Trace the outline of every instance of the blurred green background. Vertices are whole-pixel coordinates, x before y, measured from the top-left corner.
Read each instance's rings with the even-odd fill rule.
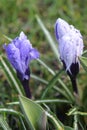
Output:
[[[44,36],[39,27],[37,23],[35,18],[35,14],[37,14],[40,16],[48,30],[52,33],[52,34],[54,38],[54,25],[57,18],[60,17],[66,20],[71,24],[75,25],[78,29],[80,29],[82,34],[85,36],[87,32],[87,20],[86,22],[87,16],[86,14],[87,10],[87,2],[86,0],[80,1],[82,0],[0,0],[0,32],[12,38],[13,38],[18,35],[21,30],[28,34],[29,38],[33,44],[37,45],[38,46],[39,44],[42,45],[41,41],[42,42],[46,41],[45,40]],[[5,40],[4,39],[1,35],[0,43],[3,43],[1,42]]]
[[[35,15],[39,15],[48,31],[49,31],[55,42],[57,47],[57,43],[55,37],[54,30],[54,26],[57,19],[57,18],[61,17],[62,18],[71,24],[73,24],[76,28],[80,30],[82,35],[83,35],[84,45],[84,49],[86,49],[87,47],[87,35],[86,37],[87,31],[87,0],[0,0],[0,49],[1,53],[4,52],[2,45],[6,42],[6,43],[10,42],[3,36],[3,34],[13,39],[14,38],[19,35],[19,34],[22,30],[27,35],[33,46],[37,48],[41,54],[41,56],[42,60],[46,63],[55,71],[59,71],[59,69],[63,67],[57,62],[56,58],[53,53],[44,34],[39,25],[37,22]],[[11,89],[5,77],[2,72],[2,70],[0,70],[0,99],[1,106],[4,106],[6,102],[11,101],[16,101],[17,97],[15,90]],[[78,80],[80,96],[81,97],[84,103],[87,107],[87,102],[86,98],[87,94],[87,76],[81,66],[80,70],[81,70],[79,75],[78,76]],[[35,61],[31,63],[31,72],[35,73],[36,75],[49,81],[52,77],[46,70]],[[44,88],[45,90],[45,85],[42,84],[36,80],[31,79],[31,90],[33,93],[34,98],[39,98]],[[68,78],[66,78],[66,74],[63,74],[61,78],[68,87],[72,86],[71,85]],[[53,97],[57,94],[55,91],[55,95],[51,90],[48,94],[49,98]],[[87,109],[86,107],[85,107],[86,111]],[[83,90],[85,89],[86,91]],[[9,96],[10,93],[10,98]],[[54,108],[55,110],[55,105]]]

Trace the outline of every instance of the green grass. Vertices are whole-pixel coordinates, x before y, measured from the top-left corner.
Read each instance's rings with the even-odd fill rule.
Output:
[[[71,100],[71,103],[69,99],[70,94],[72,99],[72,88],[71,83],[67,75],[63,72],[54,83],[52,82],[54,78],[55,75],[62,69],[62,65],[59,61],[59,55],[57,55],[57,49],[54,47],[58,47],[55,36],[54,31],[54,26],[57,18],[60,17],[64,19],[71,24],[73,24],[76,28],[80,30],[82,35],[83,35],[84,45],[85,50],[87,47],[87,42],[86,38],[87,30],[87,1],[85,0],[30,0],[0,0],[0,54],[5,54],[2,46],[3,46],[4,43],[9,43],[9,40],[3,36],[5,35],[12,39],[19,35],[19,34],[22,30],[28,37],[33,45],[33,46],[37,48],[41,54],[40,55],[40,60],[31,62],[30,66],[32,75],[31,76],[30,85],[33,96],[33,99],[41,101],[40,100],[43,94],[45,95],[44,100],[46,99],[54,101],[58,98],[61,102],[57,102],[49,103],[44,105],[41,103],[44,108],[46,109],[50,108],[51,111],[56,114],[56,115],[65,125],[73,127],[73,121],[75,126],[76,124],[77,119],[76,115],[69,115],[65,113],[68,113],[71,109],[69,108],[78,107],[79,107],[80,111],[85,112],[83,111],[87,112],[87,75],[85,71],[84,71],[82,67],[80,68],[80,72],[78,76],[78,81],[79,97],[74,97],[78,100],[75,102],[80,102],[80,104],[73,104]],[[20,112],[19,104],[15,105],[8,105],[6,104],[10,102],[14,102],[18,101],[18,95],[13,86],[8,84],[6,76],[3,72],[3,70],[1,67],[0,72],[0,108],[14,109],[16,112],[16,110]],[[4,123],[2,123],[7,125],[9,121],[9,119],[12,120],[9,124],[12,129],[14,130],[17,128],[13,128],[12,121],[14,121],[20,129],[24,128],[28,125],[23,126],[23,121],[12,115],[4,113],[3,115],[4,119],[2,118]],[[82,130],[86,130],[87,123],[87,119],[86,115],[85,118],[81,116],[81,122],[79,122],[79,124]],[[37,14],[41,20],[43,24],[42,26],[40,22],[36,16]],[[63,101],[68,101],[65,104],[61,103]],[[44,25],[45,28],[43,30],[43,25]],[[69,105],[69,101],[71,104],[73,105]],[[54,128],[51,123],[52,128]],[[84,55],[87,56],[87,53]],[[44,94],[46,91],[46,95]],[[77,112],[79,111],[77,108]],[[49,128],[51,130],[50,125]],[[6,118],[6,123],[5,121]]]

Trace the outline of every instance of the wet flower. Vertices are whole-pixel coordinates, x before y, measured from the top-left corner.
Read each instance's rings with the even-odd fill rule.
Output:
[[[58,18],[55,25],[55,32],[56,38],[59,44],[59,51],[61,60],[63,63],[66,70],[69,74],[69,75],[76,76],[79,70],[79,61],[78,57],[80,57],[82,55],[83,51],[83,41],[82,36],[80,32],[80,31],[75,28],[74,27],[73,25],[69,25],[67,22],[60,18]]]
[[[25,80],[24,79],[28,80],[30,76],[29,65],[29,64],[31,60],[39,58],[39,52],[35,49],[33,48],[29,40],[28,40],[26,35],[22,32],[21,32],[18,38],[17,36],[15,39],[13,39],[11,43],[7,45],[5,43],[4,48],[6,51],[6,52],[8,59],[12,65],[16,70],[18,75],[21,80]]]

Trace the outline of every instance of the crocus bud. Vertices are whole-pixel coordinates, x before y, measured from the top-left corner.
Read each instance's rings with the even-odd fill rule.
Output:
[[[55,32],[56,38],[59,44],[59,50],[60,58],[63,63],[66,70],[70,75],[75,76],[76,76],[79,70],[79,61],[78,56],[79,58],[82,54],[83,50],[83,41],[82,36],[80,32],[80,31],[75,28],[74,27],[73,25],[69,25],[67,22],[60,18],[58,18],[55,25]]]
[[[79,57],[82,55],[83,51],[83,41],[82,36],[80,32],[80,31],[75,28],[74,27],[73,25],[69,25],[67,22],[60,18],[58,18],[55,25],[55,32],[56,38],[58,42],[59,46],[58,47],[61,61],[63,62],[64,67],[66,70],[66,71],[70,78],[72,83],[73,89],[75,93],[78,93],[77,85],[76,81],[76,77],[79,71],[79,60],[78,56]]]
[[[30,76],[29,65],[29,64],[31,60],[39,58],[39,52],[35,49],[33,48],[29,40],[28,40],[26,35],[22,32],[21,32],[19,37],[17,37],[14,39],[13,39],[11,43],[7,45],[5,43],[4,48],[6,51],[6,52],[8,59],[17,72],[18,76],[22,79],[21,80],[27,79],[25,80],[28,80]]]
[[[31,93],[29,88],[29,84],[28,82],[30,77],[30,73],[29,64],[31,60],[39,58],[39,52],[34,48],[32,46],[29,40],[28,40],[26,35],[22,32],[21,32],[18,38],[17,36],[15,39],[13,39],[11,43],[7,45],[5,43],[4,48],[6,52],[7,56],[7,57],[9,61],[15,69],[17,73],[17,75],[23,86],[27,97],[30,98],[31,98]]]

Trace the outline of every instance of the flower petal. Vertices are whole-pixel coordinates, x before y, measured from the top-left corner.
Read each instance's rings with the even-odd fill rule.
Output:
[[[39,58],[40,55],[38,51],[36,51],[38,50],[33,48],[30,52],[30,60],[31,60]]]
[[[29,79],[30,75],[29,70],[29,65],[30,61],[39,57],[39,52],[35,49],[33,48],[29,40],[28,40],[26,35],[22,32],[21,32],[19,37],[17,37],[8,45],[4,45],[4,49],[6,50],[7,56],[9,60],[15,69],[16,69],[17,73],[22,80],[25,79]]]
[[[6,50],[7,56],[10,62],[16,70],[17,70],[21,73],[23,73],[23,70],[21,65],[20,52],[18,48],[16,48],[14,44],[11,43],[7,45],[4,45],[4,49]]]
[[[82,36],[80,32],[80,31],[73,27],[75,26],[71,25],[70,25],[65,21],[60,18],[58,19],[57,20],[55,26],[55,28],[56,38],[59,44],[59,51],[61,60],[63,61],[66,67],[66,70],[70,71],[70,66],[73,64],[79,63],[78,57],[82,55],[83,49],[83,41]]]
[[[55,32],[56,38],[57,40],[63,36],[67,33],[69,32],[70,28],[69,24],[67,22],[60,18],[58,18],[55,25]]]

